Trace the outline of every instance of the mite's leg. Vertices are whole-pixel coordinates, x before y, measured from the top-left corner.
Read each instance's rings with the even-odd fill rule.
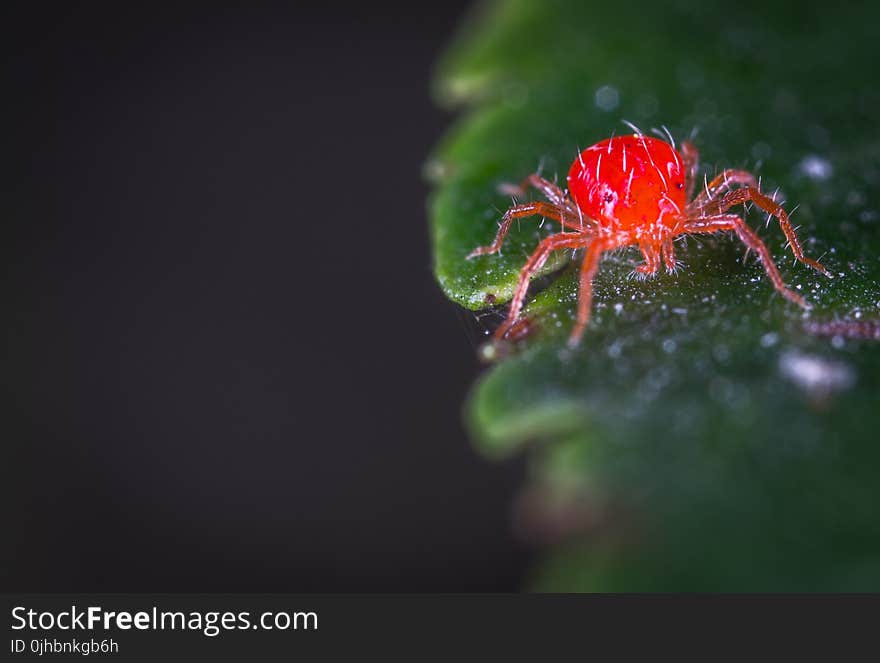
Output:
[[[681,152],[684,159],[684,163],[686,176],[686,200],[691,200],[695,188],[697,172],[699,168],[699,153],[696,147],[688,141],[684,141],[681,145]]]
[[[689,209],[696,210],[705,206],[711,202],[717,200],[719,196],[728,191],[735,185],[740,185],[750,187],[757,187],[757,182],[755,176],[747,171],[731,169],[723,171],[710,182],[704,183],[696,197],[689,205]]]
[[[579,248],[589,243],[589,238],[580,233],[559,233],[544,239],[539,245],[522,268],[517,286],[512,297],[507,317],[495,332],[496,339],[503,339],[507,333],[516,321],[522,308],[531,278],[544,264],[552,251],[567,248]]]
[[[674,249],[673,238],[671,237],[663,241],[661,248],[663,261],[668,273],[675,273],[677,268]]]
[[[606,243],[597,240],[590,244],[587,250],[580,269],[578,308],[576,322],[572,330],[568,343],[569,347],[576,347],[579,343],[589,321],[591,312],[592,298],[592,281],[597,271],[602,252],[609,248]]]
[[[715,214],[723,214],[731,207],[751,201],[767,213],[776,217],[796,259],[829,277],[833,276],[821,263],[805,256],[803,250],[788,216],[782,206],[753,186],[729,192],[721,199],[706,207],[706,211]]]
[[[575,230],[583,230],[590,225],[597,223],[592,219],[584,216],[582,211],[572,199],[568,197],[565,191],[555,184],[537,174],[532,174],[518,185],[504,183],[498,186],[499,192],[518,197],[524,196],[528,186],[532,186],[543,194],[551,203],[557,207],[563,219],[563,226]]]
[[[527,186],[531,186],[542,193],[550,202],[558,206],[562,206],[566,196],[562,189],[555,184],[535,173],[524,179],[519,185],[515,185],[508,183],[502,183],[498,188],[499,192],[504,194],[519,197],[526,195]]]
[[[660,254],[656,245],[650,243],[646,243],[639,246],[644,258],[644,263],[636,267],[636,273],[646,276],[655,274],[659,266],[660,260]]]
[[[710,233],[731,230],[735,231],[740,239],[750,250],[754,250],[760,258],[767,274],[778,292],[791,301],[806,309],[811,308],[803,297],[786,286],[766,246],[754,231],[739,216],[722,214],[715,216],[694,219],[690,219],[684,228],[684,232],[691,233]]]
[[[499,251],[513,221],[520,218],[537,215],[555,220],[561,223],[563,227],[572,225],[573,221],[568,220],[558,206],[544,202],[533,202],[512,207],[505,212],[495,238],[491,245],[479,247],[473,250],[466,258],[470,259],[482,255],[495,253]]]

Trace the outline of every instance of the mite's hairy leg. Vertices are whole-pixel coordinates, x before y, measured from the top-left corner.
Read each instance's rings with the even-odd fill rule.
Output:
[[[683,141],[681,145],[681,152],[684,159],[684,163],[686,178],[686,200],[691,200],[695,188],[697,172],[699,168],[699,153],[696,147],[688,141]]]
[[[770,253],[766,246],[754,231],[739,217],[735,215],[722,214],[714,216],[689,220],[684,229],[686,233],[711,233],[731,230],[735,231],[740,240],[751,250],[755,251],[761,260],[767,274],[778,292],[791,301],[805,309],[811,308],[801,295],[793,291],[786,286]]]
[[[491,245],[475,248],[466,258],[470,259],[482,255],[491,254],[499,251],[513,221],[517,219],[537,215],[557,221],[564,227],[571,227],[575,222],[567,217],[563,211],[556,205],[545,202],[532,202],[512,207],[505,212],[495,238]]]
[[[732,169],[728,169],[723,171],[710,182],[706,183],[699,191],[696,197],[689,203],[688,207],[693,210],[697,210],[717,200],[720,196],[728,191],[734,186],[740,185],[750,187],[757,187],[757,181],[754,175],[747,171]]]
[[[641,244],[639,248],[644,258],[644,262],[636,267],[636,272],[641,275],[648,276],[656,273],[660,263],[660,254],[656,245],[652,243]]]
[[[541,242],[522,268],[517,286],[512,297],[507,317],[495,332],[495,339],[503,339],[507,333],[516,321],[521,311],[531,278],[544,264],[552,251],[567,248],[579,248],[589,243],[589,237],[580,233],[560,233],[546,238]]]
[[[515,185],[508,183],[501,184],[498,188],[500,193],[521,197],[525,195],[528,187],[531,186],[542,193],[550,202],[558,206],[563,206],[566,199],[564,191],[554,183],[535,173],[525,178],[519,185]]]
[[[767,213],[776,217],[796,259],[828,277],[832,277],[831,273],[820,263],[816,260],[806,257],[788,215],[782,207],[755,187],[749,187],[732,191],[719,200],[706,207],[706,211],[715,214],[723,214],[731,207],[751,201]]]
[[[663,241],[661,248],[662,254],[662,258],[668,273],[675,273],[677,268],[674,249],[673,238],[669,237]]]
[[[591,313],[592,297],[592,282],[598,268],[602,253],[610,247],[609,243],[597,240],[589,244],[580,269],[578,308],[576,322],[571,333],[568,344],[572,348],[578,345],[589,321]]]

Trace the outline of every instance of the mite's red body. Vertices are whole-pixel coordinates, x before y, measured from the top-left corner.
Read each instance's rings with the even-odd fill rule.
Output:
[[[648,137],[622,136],[602,141],[582,152],[572,165],[568,177],[568,187],[574,201],[582,212],[608,230],[630,231],[660,238],[676,231],[686,204],[685,181],[686,177],[683,157],[668,143]]]
[[[826,275],[831,276],[820,263],[804,256],[800,243],[784,209],[758,189],[755,176],[743,170],[726,170],[694,194],[698,155],[694,145],[683,143],[681,153],[670,143],[638,133],[606,139],[581,152],[570,167],[567,192],[536,174],[529,176],[518,189],[533,186],[547,198],[547,202],[533,202],[514,206],[506,212],[493,244],[473,250],[468,258],[494,253],[499,250],[513,220],[533,215],[554,219],[561,224],[563,231],[544,239],[523,267],[507,318],[496,332],[496,338],[504,339],[519,316],[531,278],[554,250],[586,248],[581,270],[578,314],[570,339],[571,346],[578,343],[589,320],[593,279],[603,252],[620,246],[637,245],[644,257],[644,263],[636,268],[641,274],[654,274],[662,261],[670,272],[676,269],[673,240],[680,234],[732,231],[759,256],[770,279],[780,294],[806,309],[808,305],[800,295],[786,287],[767,248],[750,227],[738,216],[727,212],[730,208],[750,201],[778,219],[796,258]]]

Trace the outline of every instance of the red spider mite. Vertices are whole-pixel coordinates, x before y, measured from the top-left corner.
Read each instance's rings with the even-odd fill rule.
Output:
[[[679,235],[733,231],[748,248],[756,252],[776,290],[786,298],[804,308],[810,308],[803,297],[786,286],[766,246],[740,216],[727,212],[731,207],[750,202],[777,218],[796,259],[829,277],[830,273],[817,261],[805,256],[787,213],[774,199],[761,192],[754,175],[744,170],[726,169],[694,195],[699,152],[690,142],[683,142],[679,151],[669,135],[670,143],[638,133],[605,139],[582,151],[572,163],[567,179],[568,192],[537,174],[529,175],[519,187],[520,192],[530,185],[547,197],[547,201],[518,204],[506,210],[493,244],[475,249],[467,258],[498,252],[513,220],[534,215],[555,220],[561,224],[563,231],[544,238],[522,268],[506,319],[494,333],[497,340],[504,339],[516,323],[524,302],[531,278],[555,250],[585,248],[585,254],[580,269],[578,310],[568,345],[577,346],[589,321],[592,296],[592,282],[604,251],[635,244],[642,253],[645,261],[635,269],[642,275],[655,274],[662,261],[669,272],[676,270],[673,240]]]

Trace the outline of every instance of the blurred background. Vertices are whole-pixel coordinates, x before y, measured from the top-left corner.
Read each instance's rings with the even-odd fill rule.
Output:
[[[56,11],[26,3],[4,8],[3,194],[0,198],[4,228],[3,503],[2,589],[9,591],[115,590],[119,591],[508,590],[519,588],[531,554],[510,536],[510,505],[524,470],[521,463],[488,464],[474,453],[461,426],[460,404],[478,371],[469,320],[442,296],[431,277],[421,164],[453,118],[435,108],[428,95],[432,64],[465,12],[466,2],[440,2],[414,10],[384,3],[290,3],[224,11],[179,3],[163,8],[123,3],[65,7]]]

